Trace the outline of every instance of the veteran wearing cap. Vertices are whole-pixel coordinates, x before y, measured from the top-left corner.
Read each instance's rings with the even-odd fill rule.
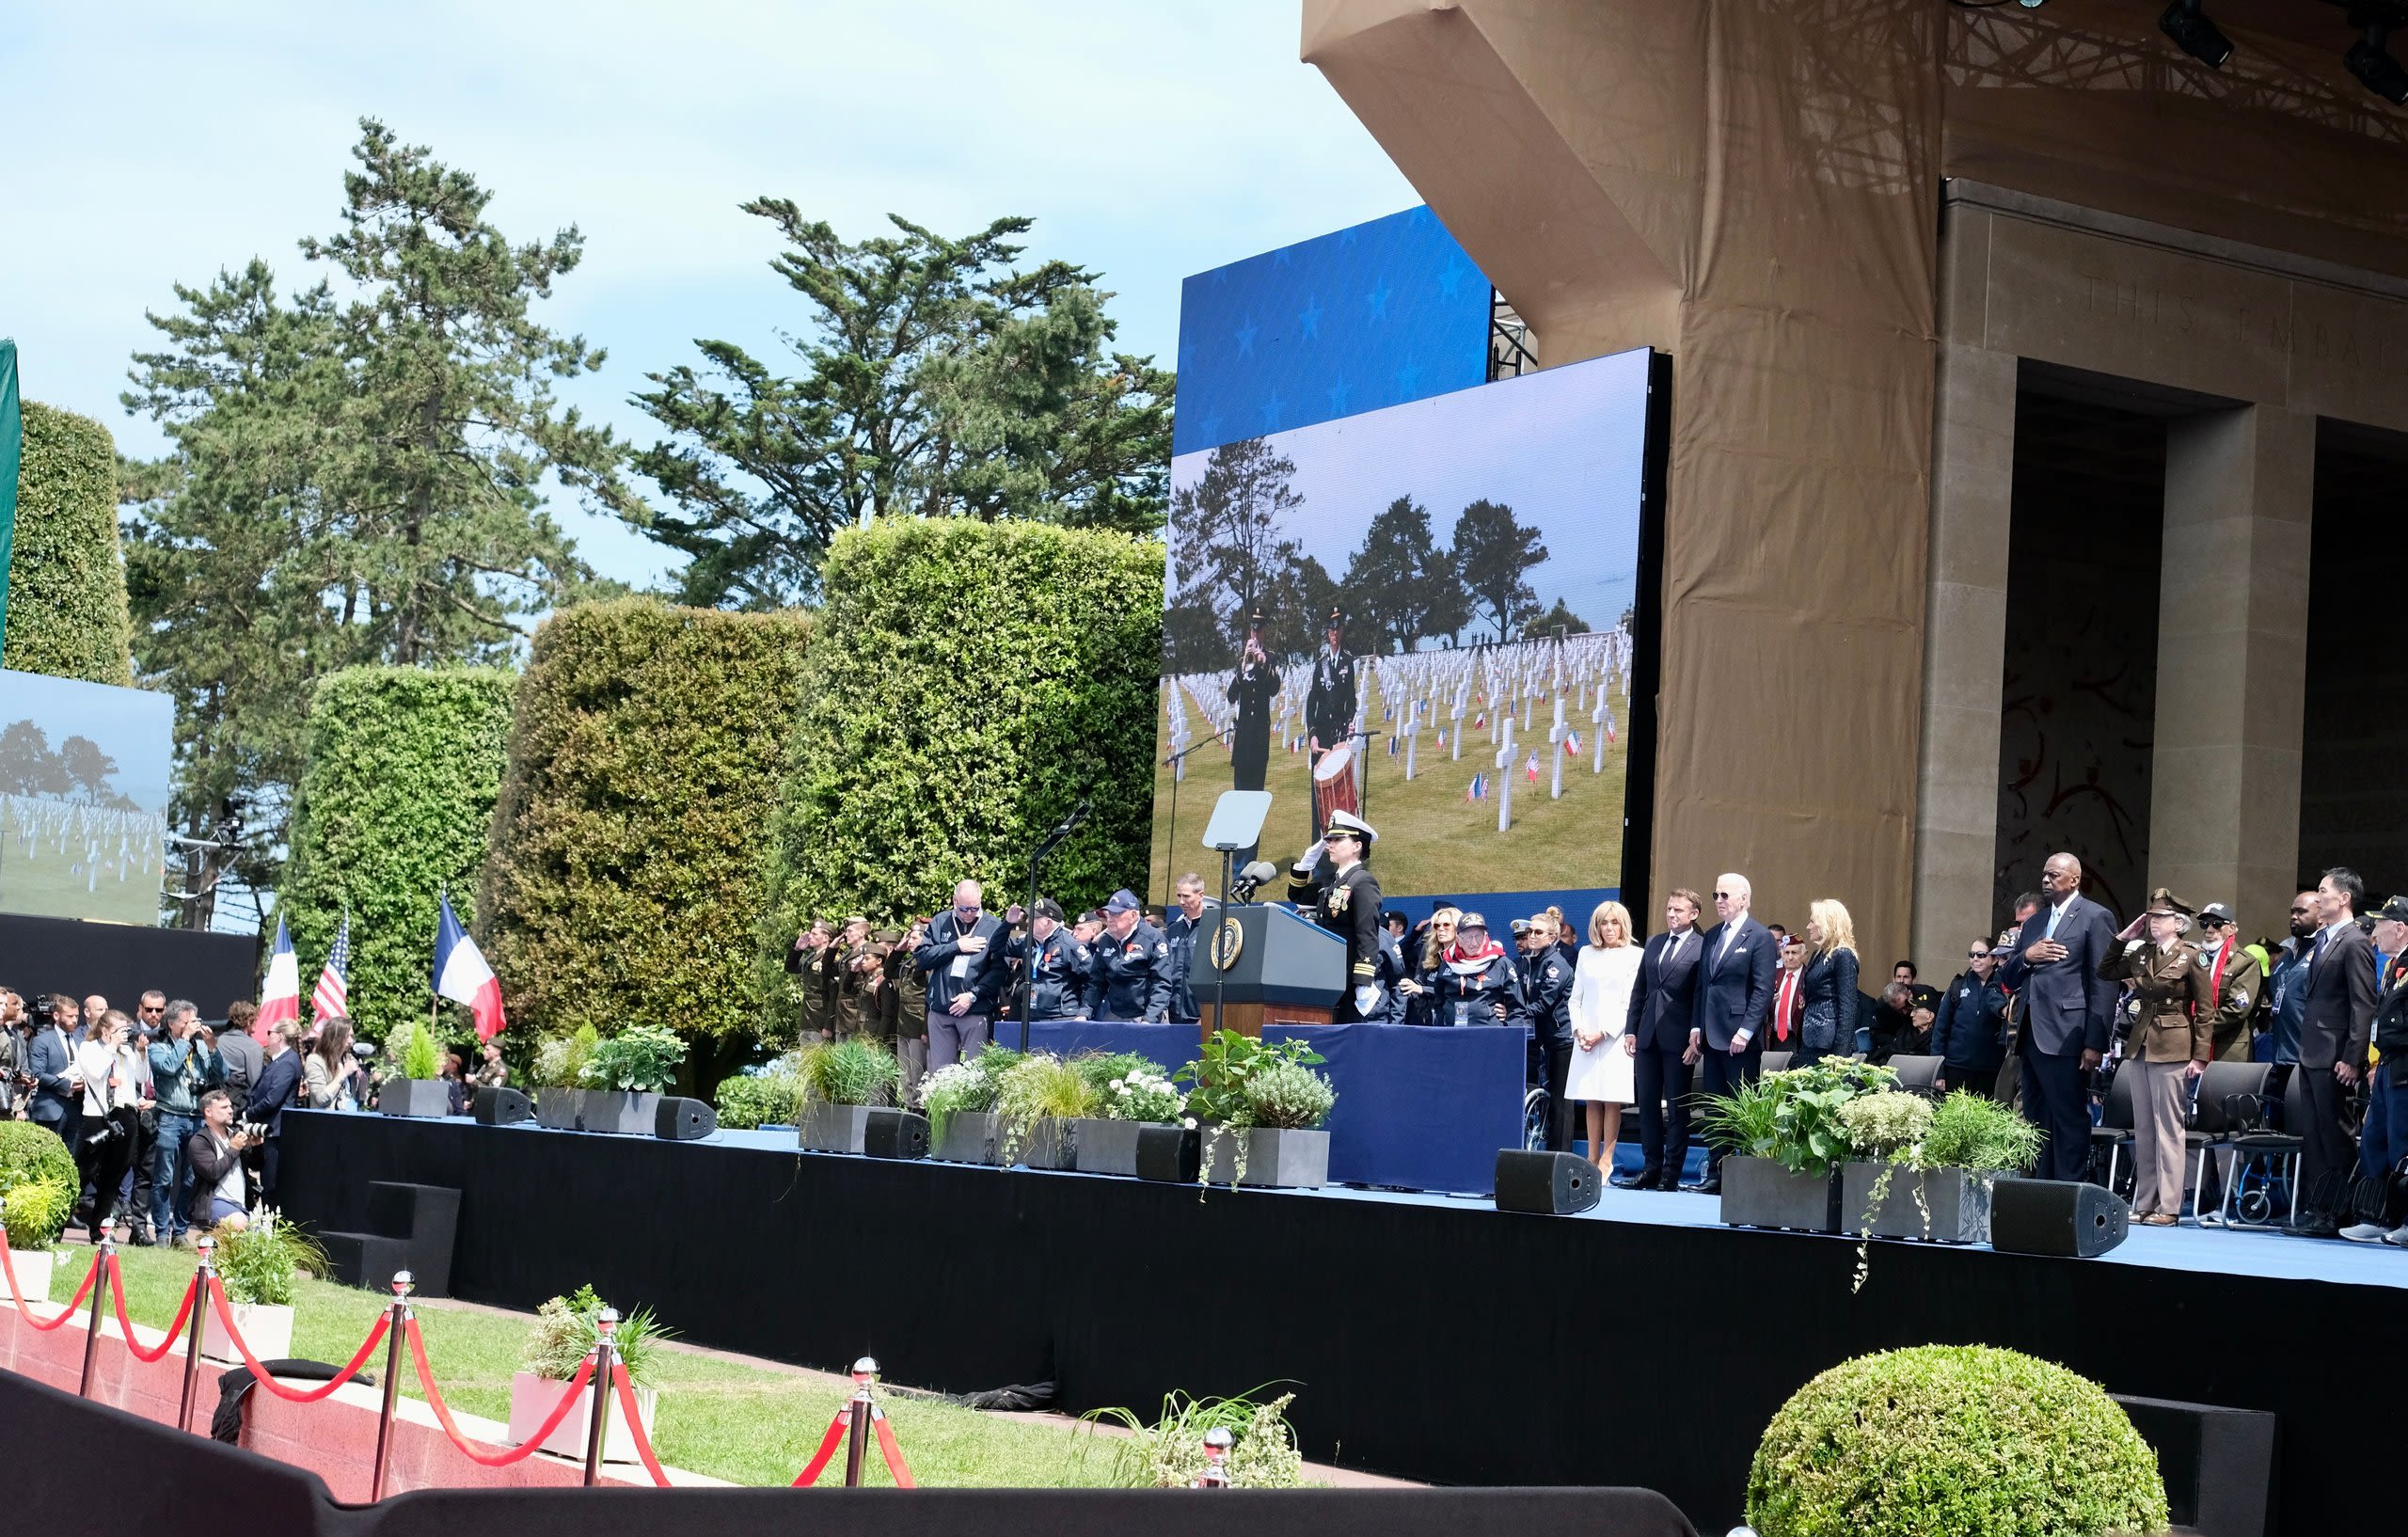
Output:
[[[1023,968],[1030,998],[1028,1016],[1033,1022],[1085,1017],[1085,994],[1092,959],[1065,925],[1064,910],[1050,896],[1037,901],[1026,930],[1015,932],[1007,949],[1007,958]]]
[[[2172,1226],[2177,1222],[2183,1196],[2185,1166],[2185,1119],[2190,1087],[2211,1057],[2216,1000],[2210,990],[2210,972],[2198,964],[2200,947],[2183,937],[2191,926],[2192,910],[2162,886],[2152,894],[2145,912],[2122,930],[2099,966],[2101,979],[2129,983],[2132,990],[2132,1022],[2120,1071],[2140,1074],[2132,1094],[2136,1173],[2132,1211],[2144,1226]]]
[[[1384,1013],[1379,975],[1382,897],[1378,882],[1364,862],[1377,832],[1359,817],[1343,810],[1332,813],[1321,842],[1291,865],[1290,898],[1321,927],[1346,942],[1347,983],[1332,1015],[1336,1023],[1373,1021]]]
[[[2196,964],[2208,973],[2210,997],[2216,1001],[2211,1028],[2215,1060],[2249,1061],[2252,1046],[2248,1026],[2262,990],[2260,969],[2257,957],[2241,943],[2231,909],[2219,901],[2201,906],[2196,916],[2198,933]]]
[[[2386,958],[2378,975],[2378,997],[2371,1036],[2381,1060],[2371,1075],[2361,1144],[2362,1166],[2381,1180],[2408,1157],[2408,896],[2394,895],[2375,912],[2374,947]],[[2374,1235],[2397,1246],[2408,1246],[2408,1223]],[[2342,1237],[2367,1238],[2360,1228],[2343,1228]]]
[[[1103,908],[1103,930],[1089,950],[1086,994],[1089,1017],[1097,1020],[1166,1022],[1171,1003],[1174,961],[1168,941],[1161,929],[1144,921],[1139,902],[1131,891],[1116,891]]]

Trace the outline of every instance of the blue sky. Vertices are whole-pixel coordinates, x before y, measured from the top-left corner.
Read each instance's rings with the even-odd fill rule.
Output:
[[[647,372],[691,357],[693,337],[727,338],[765,357],[804,318],[799,300],[765,265],[777,247],[768,225],[737,211],[752,195],[785,195],[854,239],[875,231],[889,210],[954,234],[1010,212],[1036,217],[1030,257],[1062,257],[1102,270],[1125,347],[1172,359],[1182,276],[1411,205],[1418,199],[1316,71],[1298,62],[1297,0],[823,4],[450,3],[389,7],[237,3],[216,8],[20,0],[0,46],[0,134],[15,149],[0,193],[0,333],[19,340],[25,395],[96,416],[136,455],[159,452],[158,433],[117,404],[129,354],[154,341],[143,312],[173,307],[172,289],[264,255],[289,289],[306,277],[294,241],[334,230],[357,118],[373,114],[494,190],[489,217],[521,242],[574,222],[587,236],[586,260],[543,313],[549,324],[610,348],[606,369],[566,393],[590,414],[649,441],[646,418],[624,403]],[[656,546],[556,498],[557,512],[604,574],[647,582],[666,566]]]

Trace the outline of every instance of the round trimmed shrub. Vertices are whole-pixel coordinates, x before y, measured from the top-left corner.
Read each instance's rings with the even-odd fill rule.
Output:
[[[1823,1372],[1798,1391],[1768,1424],[1751,1468],[1746,1504],[1749,1522],[1762,1537],[2070,1537],[2167,1530],[2167,1504],[2154,1454],[2105,1390],[2063,1367],[2012,1351],[1986,1347],[1933,1345],[1861,1356]]]
[[[48,1180],[73,1193],[81,1182],[77,1164],[59,1136],[31,1121],[0,1121],[0,1199],[21,1184]],[[67,1212],[59,1212],[56,1226],[47,1233],[16,1234],[16,1246],[23,1248],[47,1247],[65,1228]]]
[[[117,456],[112,437],[101,422],[30,400],[23,404],[23,437],[12,551],[8,561],[5,640],[0,642],[0,665],[16,670],[119,686],[131,685],[131,621],[117,514]]]

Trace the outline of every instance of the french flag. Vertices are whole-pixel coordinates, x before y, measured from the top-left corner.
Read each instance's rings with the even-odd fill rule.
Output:
[[[276,942],[265,978],[252,1035],[262,1042],[270,1032],[282,1023],[297,1022],[299,1015],[299,994],[297,963],[284,918],[279,914]]]
[[[467,935],[450,906],[447,894],[441,896],[434,961],[434,992],[439,997],[461,1003],[471,1009],[480,1041],[487,1040],[506,1027],[499,981],[472,939]]]

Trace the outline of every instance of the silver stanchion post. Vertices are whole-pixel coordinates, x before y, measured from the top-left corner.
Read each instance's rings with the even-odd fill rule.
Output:
[[[1203,1437],[1208,1466],[1196,1481],[1195,1487],[1205,1489],[1225,1489],[1231,1486],[1227,1463],[1234,1440],[1230,1432],[1222,1427],[1214,1427]]]
[[[372,1477],[371,1503],[380,1501],[385,1491],[392,1429],[396,1412],[404,1334],[411,1318],[407,1298],[415,1284],[411,1272],[404,1270],[395,1273],[390,1285],[394,1298],[388,1316],[388,1346]]]
[[[214,1239],[202,1235],[195,1241],[199,1261],[194,1280],[193,1304],[186,1345],[186,1360],[178,1424],[179,1431],[189,1431],[198,1375],[205,1316],[210,1307],[209,1282],[214,1275]]]
[[[879,1371],[878,1363],[871,1357],[863,1356],[857,1359],[852,1368],[854,1391],[849,1403],[850,1428],[847,1457],[846,1487],[859,1487],[862,1482],[866,1440],[870,1433],[873,1405],[871,1389]]]
[[[582,1484],[591,1488],[598,1483],[608,1427],[610,1403],[613,1396],[612,1382],[615,1351],[614,1339],[619,1315],[614,1308],[605,1307],[596,1319],[597,1334],[591,1387],[594,1396]]]
[[[89,1398],[95,1370],[98,1345],[101,1335],[103,1298],[109,1288],[108,1264],[115,1257],[115,1246],[110,1228],[103,1222],[96,1246],[96,1269],[92,1277],[91,1304],[87,1328],[87,1335],[78,1389],[79,1397]]]

